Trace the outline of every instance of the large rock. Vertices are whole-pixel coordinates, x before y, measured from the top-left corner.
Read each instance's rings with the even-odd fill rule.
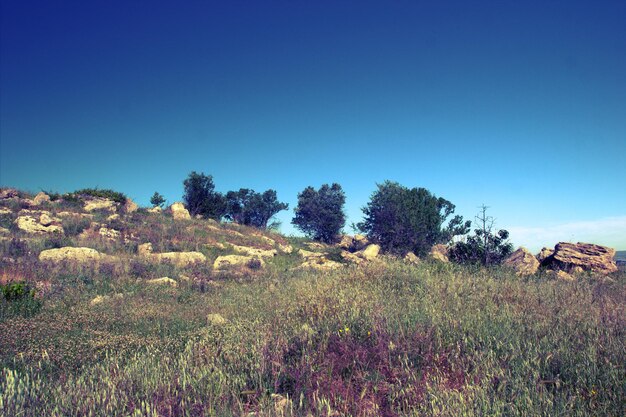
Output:
[[[536,273],[540,265],[538,260],[526,249],[521,247],[511,254],[508,258],[504,260],[503,265],[510,267],[516,271],[517,275],[522,276],[532,275]]]
[[[341,258],[347,262],[355,264],[360,265],[366,262],[365,259],[358,256],[357,255],[346,250],[342,250],[340,254]]]
[[[556,245],[554,253],[549,261],[550,265],[553,269],[560,269],[569,272],[575,272],[573,268],[580,267],[582,270],[606,274],[612,273],[617,271],[617,266],[614,260],[615,253],[614,249],[595,244],[583,243],[573,243],[561,242]]]
[[[191,216],[188,210],[184,207],[183,203],[179,202],[175,202],[170,206],[170,210],[174,219],[177,220],[186,220],[191,219]]]
[[[127,213],[132,213],[137,211],[139,207],[132,199],[128,198],[127,197],[124,207],[124,211]]]
[[[236,255],[224,255],[216,258],[214,262],[213,269],[217,271],[227,271],[235,269],[245,268],[254,270],[263,268],[265,264],[262,259],[254,256]]]
[[[374,244],[370,244],[364,249],[356,253],[357,255],[358,256],[366,260],[371,261],[377,257],[380,251],[381,247],[378,245]]]
[[[50,196],[43,192],[39,192],[34,198],[33,197],[32,204],[37,206],[51,201]]]
[[[407,252],[403,259],[407,262],[411,264],[418,265],[422,262],[421,261],[413,252]]]
[[[155,253],[148,256],[157,262],[162,263],[170,263],[178,267],[186,267],[198,263],[206,262],[206,256],[199,252],[191,251],[193,252],[175,252]]]
[[[237,245],[231,245],[234,251],[237,253],[245,255],[262,257],[265,258],[269,258],[273,257],[277,255],[277,251],[274,249],[270,250],[266,250],[252,247],[241,246]]]
[[[338,269],[343,267],[344,265],[338,262],[330,260],[324,257],[318,257],[314,258],[311,258],[306,261],[297,267],[295,269],[312,269],[320,271],[326,271]]]
[[[447,263],[449,262],[448,255],[448,248],[446,245],[440,244],[435,244],[431,249],[429,253],[429,257],[435,260],[441,261],[442,262]]]
[[[3,188],[1,189],[0,190],[0,199],[5,199],[18,198],[19,196],[19,191],[13,188]]]
[[[554,254],[554,250],[545,247],[541,249],[541,250],[536,256],[537,260],[541,263],[543,263],[548,259]]]
[[[103,210],[101,211],[106,211],[113,212],[117,211],[117,203],[112,200],[104,198],[94,198],[85,202],[83,209],[87,212],[98,211]]]
[[[154,214],[160,214],[162,212],[162,208],[160,206],[156,206],[149,209],[147,209],[147,212]]]
[[[112,258],[108,255],[103,254],[92,248],[80,247],[64,247],[62,248],[43,250],[39,255],[39,260],[43,262],[48,262],[57,263],[65,261],[72,261],[80,263],[84,263],[95,262],[109,259]]]
[[[144,281],[148,284],[153,285],[168,285],[173,287],[177,287],[178,286],[178,282],[168,277],[160,277],[162,278],[157,278],[151,279]]]
[[[148,243],[139,244],[137,248],[137,252],[139,256],[141,256],[145,257],[151,255],[153,252],[153,248],[152,244],[148,242]]]
[[[321,258],[327,256],[327,254],[325,253],[308,251],[303,249],[299,249],[297,253],[303,258],[306,260],[308,259],[317,258]]]
[[[47,212],[37,213],[32,213],[19,216],[15,221],[15,223],[19,229],[29,233],[35,234],[56,233],[64,234],[63,228],[60,224],[60,219],[54,218]]]
[[[352,241],[352,245],[350,249],[352,252],[359,251],[367,247],[370,243],[366,236],[358,234],[356,234],[353,239]]]

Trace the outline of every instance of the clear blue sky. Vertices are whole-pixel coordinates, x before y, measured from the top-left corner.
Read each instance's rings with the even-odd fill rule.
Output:
[[[42,189],[64,191],[93,186],[118,189],[145,206],[156,189],[171,202],[181,199],[183,180],[192,169],[213,175],[219,191],[248,187],[261,191],[271,187],[292,207],[280,215],[284,232],[293,233],[290,221],[298,192],[308,185],[337,182],[345,188],[349,221],[360,221],[361,211],[378,182],[390,179],[411,187],[424,187],[456,204],[458,213],[472,219],[481,203],[488,205],[499,226],[511,230],[514,244],[536,248],[563,240],[591,240],[626,250],[626,1],[352,1],[61,1],[1,0],[0,97],[0,184],[35,191]]]

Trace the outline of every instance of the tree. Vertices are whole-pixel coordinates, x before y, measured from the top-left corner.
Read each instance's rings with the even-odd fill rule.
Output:
[[[302,192],[298,194],[298,204],[294,211],[295,215],[291,223],[309,237],[327,243],[332,243],[345,225],[345,215],[343,211],[343,207],[345,203],[345,195],[340,185],[334,182],[331,186],[324,184],[317,190],[310,186],[305,188]]]
[[[288,204],[277,201],[277,195],[275,190],[270,189],[261,194],[252,190],[243,188],[238,191],[229,191],[226,195],[226,217],[232,221],[246,225],[266,229],[268,225],[269,220],[280,211],[288,209]]]
[[[226,204],[224,196],[220,193],[216,192],[212,176],[192,171],[184,182],[184,192],[183,199],[187,208],[192,216],[199,215],[205,218],[209,218],[219,220],[226,214]]]
[[[451,202],[443,198],[438,198],[423,188],[407,188],[396,182],[387,181],[377,185],[378,189],[373,193],[367,206],[362,209],[364,214],[364,221],[356,225],[360,230],[368,235],[369,240],[380,244],[384,251],[400,255],[412,252],[418,255],[423,255],[435,244],[448,242],[456,235],[468,233],[471,222],[464,222],[461,216],[455,216],[444,226],[446,219],[454,213],[455,207]]]
[[[155,191],[155,192],[152,197],[151,196],[150,202],[153,206],[154,207],[162,207],[166,200],[165,199],[162,195]]]
[[[475,216],[478,228],[474,230],[474,235],[468,236],[466,240],[458,242],[452,247],[449,253],[449,257],[453,260],[459,263],[472,264],[481,264],[485,266],[495,265],[500,263],[513,252],[513,245],[508,241],[509,231],[502,229],[494,233],[495,218],[486,215],[487,206],[482,205],[479,213]]]

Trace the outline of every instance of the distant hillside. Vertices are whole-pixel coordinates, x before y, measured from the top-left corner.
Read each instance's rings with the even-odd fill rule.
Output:
[[[616,254],[614,258],[617,262],[617,260],[625,261],[626,263],[626,250],[622,251],[616,251]]]

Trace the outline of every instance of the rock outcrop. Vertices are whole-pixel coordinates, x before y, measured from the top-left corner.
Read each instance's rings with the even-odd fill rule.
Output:
[[[417,265],[421,263],[421,260],[412,252],[407,252],[403,259],[407,262],[411,264]]]
[[[19,196],[19,191],[13,188],[3,188],[1,189],[0,190],[0,199],[5,199],[18,198]]]
[[[429,257],[435,260],[441,261],[442,262],[447,263],[449,262],[448,255],[448,249],[446,245],[440,244],[435,244],[431,249],[429,253]]]
[[[237,269],[246,268],[252,270],[262,269],[265,265],[264,261],[260,258],[254,256],[236,255],[224,255],[216,258],[213,265],[213,269],[216,271],[232,271]]]
[[[538,260],[527,249],[520,247],[519,249],[512,253],[509,257],[504,260],[503,265],[514,269],[518,276],[526,276],[531,275],[536,273],[538,269],[540,264]]]
[[[39,260],[43,262],[48,262],[57,263],[65,261],[73,261],[79,263],[86,263],[102,261],[111,259],[111,256],[103,254],[92,248],[80,247],[64,247],[62,248],[43,250],[39,255]]]
[[[370,244],[365,248],[356,253],[356,255],[368,261],[371,261],[377,257],[379,253],[381,248],[379,245],[375,244]]]
[[[51,201],[50,196],[43,192],[40,192],[34,197],[32,201],[32,205],[38,206],[44,203],[47,203]]]
[[[176,252],[154,253],[148,256],[153,260],[160,263],[170,263],[178,267],[186,267],[198,263],[203,263],[207,260],[205,255],[199,252],[191,251],[193,252]]]
[[[94,198],[85,202],[83,209],[87,212],[98,211],[106,211],[113,212],[117,211],[117,203],[112,200],[104,198]]]
[[[153,285],[168,285],[173,287],[177,287],[179,283],[175,280],[171,278],[167,277],[160,277],[162,278],[157,278],[151,279],[144,281],[148,284]]]
[[[545,247],[541,249],[541,250],[536,256],[537,260],[541,263],[542,263],[547,259],[551,257],[554,254],[554,250]]]
[[[273,257],[277,255],[277,251],[275,249],[269,250],[262,249],[251,247],[242,246],[236,245],[231,245],[233,249],[236,253],[251,256],[256,256],[265,258],[269,258]]]
[[[554,252],[551,256],[544,260],[544,264],[548,265],[550,268],[562,270],[568,272],[576,272],[575,268],[579,267],[581,270],[594,272],[602,274],[609,274],[617,271],[617,266],[614,260],[615,253],[614,249],[599,245],[586,243],[573,243],[561,242],[556,245]]]
[[[179,202],[175,202],[170,206],[170,210],[174,219],[177,220],[187,220],[191,219],[191,216],[188,210],[184,207],[183,203]]]
[[[15,223],[19,229],[31,234],[59,233],[63,235],[64,231],[63,228],[60,224],[62,220],[54,217],[48,212],[43,211],[39,212],[27,210],[22,210],[15,221]]]
[[[128,198],[127,198],[125,203],[124,206],[124,211],[127,213],[132,213],[136,212],[139,208],[139,207],[132,199]]]

